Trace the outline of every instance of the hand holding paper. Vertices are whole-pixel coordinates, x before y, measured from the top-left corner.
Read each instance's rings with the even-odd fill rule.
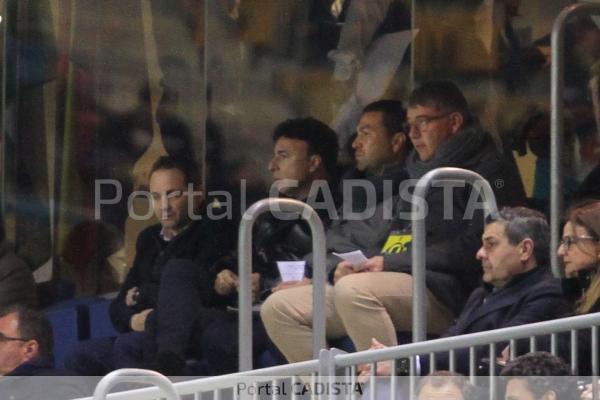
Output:
[[[364,262],[368,260],[361,250],[357,250],[355,251],[343,253],[337,253],[333,252],[332,254],[336,256],[341,258],[342,260],[347,261],[353,265],[354,266],[358,266]]]

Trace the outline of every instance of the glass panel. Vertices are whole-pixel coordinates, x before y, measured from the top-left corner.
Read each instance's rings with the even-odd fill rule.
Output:
[[[36,269],[52,258],[55,264],[54,278],[63,278],[75,283],[76,295],[90,295],[117,289],[134,255],[137,233],[156,220],[135,221],[128,213],[128,199],[133,191],[146,188],[149,168],[157,157],[166,153],[202,159],[205,118],[205,91],[203,87],[203,8],[201,3],[192,1],[109,0],[105,1],[77,0],[14,1],[7,1],[6,49],[5,66],[7,73],[5,120],[5,187],[4,198],[9,238],[15,241],[17,251]],[[133,204],[140,214],[149,209],[148,201],[140,197]]]
[[[151,220],[138,223],[128,216],[127,196],[146,185],[148,168],[159,153],[185,154],[202,160],[206,133],[206,184],[208,191],[227,190],[233,195],[231,207],[237,210],[267,195],[273,128],[287,118],[310,115],[334,126],[345,149],[340,160],[345,166],[352,162],[350,143],[361,108],[380,97],[406,99],[412,86],[429,79],[453,79],[465,92],[475,114],[507,151],[513,150],[534,206],[546,208],[548,196],[549,33],[555,16],[570,1],[396,0],[265,1],[261,0],[104,0],[8,0],[3,3],[3,143],[2,200],[7,235],[33,270],[48,262],[56,264],[55,276],[74,281],[78,295],[114,290],[134,256],[135,237]],[[581,16],[567,27],[566,66],[567,142],[567,194],[573,197],[578,185],[597,164],[597,90],[590,88],[600,47],[597,19]],[[132,204],[138,214],[148,210],[147,201],[139,197]],[[116,180],[123,190],[120,200],[108,204],[118,191],[107,180]],[[592,174],[586,188],[597,188]]]

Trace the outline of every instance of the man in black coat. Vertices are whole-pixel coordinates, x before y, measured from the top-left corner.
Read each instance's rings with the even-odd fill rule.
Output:
[[[338,142],[335,132],[325,124],[311,117],[286,120],[276,126],[273,133],[273,156],[268,164],[273,180],[270,196],[294,199],[305,202],[314,208],[326,228],[336,212],[337,198],[335,182]],[[255,303],[259,303],[271,293],[293,287],[307,285],[312,277],[310,266],[302,260],[312,247],[312,237],[308,223],[298,216],[282,218],[275,212],[266,212],[256,219],[253,234],[253,295]],[[236,371],[238,358],[238,315],[232,310],[217,317],[205,331],[202,341],[202,352],[210,374],[222,374]],[[214,284],[215,298],[221,305],[237,307],[238,284],[237,253],[218,261],[214,267],[216,278]],[[282,281],[277,262],[304,262],[304,277]],[[253,348],[255,355],[260,355],[268,343],[266,334],[259,318],[255,318],[253,325]]]
[[[495,219],[488,218],[481,240],[482,244],[476,255],[483,269],[483,284],[473,291],[457,319],[442,336],[447,337],[509,327],[557,318],[563,314],[568,306],[563,297],[560,281],[552,277],[548,265],[549,243],[549,229],[545,217],[537,211],[521,207],[515,208],[504,208]],[[469,374],[469,349],[460,349],[455,351],[457,373]],[[448,353],[438,353],[436,357],[436,369],[449,369]],[[476,360],[490,357],[488,345],[476,348]],[[421,373],[426,374],[429,370],[429,355],[423,355],[419,360]],[[385,375],[391,373],[388,363],[383,363],[378,369],[378,374]],[[505,346],[498,344],[496,354],[491,356],[494,361]],[[369,375],[370,366],[363,366],[362,375]],[[372,348],[384,347],[375,339]],[[405,368],[406,363],[400,363]]]
[[[110,305],[110,315],[114,326],[121,334],[114,339],[83,342],[66,360],[67,367],[84,375],[103,375],[115,368],[154,366],[158,352],[167,351],[184,357],[191,339],[191,333],[196,324],[207,324],[210,317],[214,293],[211,283],[215,280],[210,268],[216,260],[231,251],[235,238],[235,232],[228,220],[210,217],[219,212],[207,209],[213,205],[205,205],[199,185],[200,173],[192,160],[163,156],[154,163],[150,173],[149,186],[153,210],[160,223],[143,230],[138,237],[134,262],[117,296]],[[180,294],[187,288],[194,292],[194,297],[185,297]],[[191,312],[199,318],[178,318]]]

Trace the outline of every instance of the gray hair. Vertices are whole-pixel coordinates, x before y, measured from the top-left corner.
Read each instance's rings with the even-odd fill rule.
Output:
[[[549,229],[547,219],[541,212],[524,207],[504,207],[498,214],[496,218],[489,216],[486,220],[486,225],[494,222],[498,222],[503,224],[505,228],[505,233],[510,244],[515,245],[528,238],[532,240],[534,247],[533,253],[537,263],[540,265],[544,265],[548,263],[549,249]]]

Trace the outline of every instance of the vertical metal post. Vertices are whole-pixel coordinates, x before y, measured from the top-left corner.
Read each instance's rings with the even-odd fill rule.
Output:
[[[410,91],[414,90],[416,82],[415,81],[415,61],[416,51],[415,40],[413,40],[417,37],[413,34],[415,29],[416,21],[416,0],[411,0],[411,27],[410,25],[411,32],[410,55],[410,65],[409,88]]]
[[[7,141],[6,132],[7,127],[6,120],[6,110],[7,104],[6,100],[7,90],[7,62],[8,64],[7,53],[8,15],[7,2],[5,1],[1,10],[2,22],[1,20],[2,42],[2,66],[1,77],[2,81],[0,105],[1,108],[0,113],[1,122],[0,120],[0,172],[0,193],[4,194],[0,198],[0,215],[6,216],[6,181],[7,177],[6,146]]]
[[[550,257],[553,274],[557,277],[563,276],[555,251],[558,249],[560,233],[560,220],[562,207],[563,183],[562,179],[563,175],[562,161],[563,149],[563,100],[562,96],[564,88],[564,37],[566,21],[576,14],[600,12],[600,3],[579,3],[564,8],[555,20],[551,35],[551,142],[550,165],[551,170],[550,179],[551,183],[550,202],[550,222],[551,236]]]
[[[325,290],[326,282],[325,259],[326,251],[325,234],[322,222],[316,212],[306,203],[291,199],[270,198],[261,200],[252,205],[244,214],[240,223],[238,243],[239,313],[239,367],[240,371],[252,370],[252,306],[251,283],[252,259],[252,233],[254,222],[259,215],[267,211],[271,211],[279,213],[297,213],[307,221],[311,230],[313,251],[313,277],[312,281],[313,287],[313,355],[316,359],[321,348],[325,348]]]
[[[577,375],[578,369],[578,350],[577,343],[578,343],[577,339],[578,331],[576,330],[571,330],[570,338],[571,346],[571,371],[573,375]]]
[[[497,387],[496,368],[496,343],[489,343],[489,367],[490,389],[490,400],[496,400]]]
[[[426,262],[425,241],[426,231],[425,218],[415,218],[419,212],[419,203],[415,201],[412,205],[413,222],[412,227],[412,267],[413,289],[413,342],[426,340],[426,301],[425,284]],[[433,170],[424,175],[417,183],[414,192],[414,197],[418,199],[425,199],[433,181],[456,180],[463,180],[471,185],[480,184],[486,211],[486,215],[497,215],[497,207],[494,194],[490,185],[482,176],[472,171],[463,169],[446,167]]]

